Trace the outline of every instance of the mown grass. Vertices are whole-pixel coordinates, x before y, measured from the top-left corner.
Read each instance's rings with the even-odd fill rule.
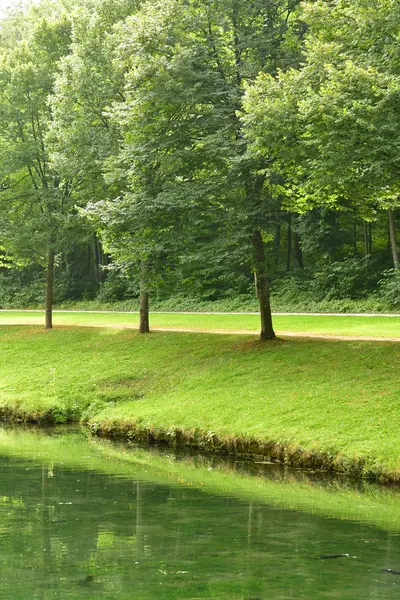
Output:
[[[315,316],[276,315],[273,320],[277,334],[288,332],[309,334],[400,338],[400,317],[389,317]],[[222,331],[240,331],[255,333],[259,330],[259,316],[255,314],[211,314],[151,313],[151,327],[197,330]],[[54,325],[87,325],[93,326],[138,327],[138,317],[137,313],[55,312],[54,317]],[[0,324],[42,324],[44,319],[43,314],[36,312],[24,312],[0,311]]]
[[[343,467],[357,460],[363,459],[365,473],[381,474],[392,479],[400,478],[400,381],[398,377],[400,345],[389,343],[309,340],[297,339],[261,344],[251,337],[180,333],[154,333],[148,336],[138,336],[136,332],[108,329],[66,328],[50,331],[34,327],[0,327],[1,362],[0,367],[0,408],[4,415],[8,411],[24,420],[46,418],[51,415],[61,422],[70,419],[86,418],[97,424],[131,424],[145,428],[181,429],[185,431],[199,430],[227,438],[242,437],[279,443],[290,449],[301,448],[310,453],[324,452]]]

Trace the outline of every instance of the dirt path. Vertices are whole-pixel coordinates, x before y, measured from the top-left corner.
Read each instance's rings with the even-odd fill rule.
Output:
[[[400,337],[382,337],[341,335],[321,334],[316,334],[304,332],[294,332],[278,331],[276,333],[278,337],[286,337],[320,339],[344,341],[368,341],[391,342],[400,342]],[[153,327],[152,330],[156,331],[196,333],[232,335],[257,335],[260,333],[256,331],[247,331],[241,330],[235,331],[219,330],[214,330],[174,328],[163,328]]]
[[[285,331],[276,332],[278,337],[289,338],[318,339],[345,341],[362,341],[385,342],[400,343],[400,337],[381,337],[365,336],[343,335]],[[150,331],[169,332],[192,333],[226,335],[239,335],[258,336],[259,331],[214,329],[210,330],[204,329],[182,328],[152,327]],[[136,330],[139,328],[134,324],[92,324],[84,323],[74,324],[56,324],[54,328],[79,327],[104,328],[130,330]],[[0,326],[13,325],[29,325],[34,326],[43,325],[41,320],[35,323],[8,322],[2,322],[0,313]]]

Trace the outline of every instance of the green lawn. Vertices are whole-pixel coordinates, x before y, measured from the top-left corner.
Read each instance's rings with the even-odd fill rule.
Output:
[[[400,344],[348,341],[296,340],[260,344],[250,337],[181,333],[154,333],[149,336],[138,336],[134,330],[67,328],[45,332],[41,327],[0,327],[1,360],[0,367],[0,407],[11,410],[22,417],[52,414],[59,419],[87,417],[100,424],[129,422],[147,428],[199,430],[230,438],[240,436],[260,440],[271,440],[293,449],[300,447],[307,451],[328,453],[343,467],[360,458],[365,459],[365,471],[400,477],[400,381],[398,375]]]
[[[300,333],[381,337],[400,337],[400,317],[311,316],[276,315],[274,319],[275,328],[278,334],[287,332]],[[259,317],[255,314],[193,314],[171,313],[151,313],[151,325],[156,328],[172,328],[213,331],[217,330],[258,332],[259,328]],[[137,313],[54,312],[54,325],[79,325],[137,327],[138,317]],[[44,319],[43,314],[36,312],[28,312],[0,311],[0,324],[12,323],[17,324],[42,324]]]

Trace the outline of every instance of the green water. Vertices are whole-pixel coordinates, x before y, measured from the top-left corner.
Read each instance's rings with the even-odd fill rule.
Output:
[[[360,518],[346,519],[346,508],[338,508],[340,519],[323,516],[323,504],[307,511],[276,505],[276,486],[281,484],[284,497],[298,485],[293,474],[278,473],[275,468],[263,467],[257,476],[257,486],[272,479],[274,497],[270,502],[236,497],[235,476],[238,482],[248,467],[241,462],[234,467],[243,474],[229,474],[229,483],[219,484],[219,465],[205,461],[182,462],[183,475],[166,485],[169,466],[179,473],[180,463],[168,456],[156,458],[155,466],[143,465],[147,453],[131,454],[131,462],[114,456],[112,447],[94,443],[77,434],[45,434],[4,430],[0,440],[0,597],[9,600],[91,599],[138,600],[154,599],[233,600],[327,599],[332,598],[354,600],[400,598],[400,576],[381,571],[386,568],[400,570],[400,539],[393,516],[397,501],[396,492],[390,492],[391,512],[389,528],[374,524],[374,493],[377,498],[377,515],[384,510],[378,489],[370,491],[368,519],[363,517],[363,486],[345,486],[337,496],[338,483],[321,482],[322,498],[336,498],[344,507],[346,497],[360,503]],[[204,479],[208,471],[214,482],[215,492],[195,486],[188,476],[192,470]],[[350,554],[346,557],[323,559],[320,555]],[[246,475],[246,484],[251,498],[251,477]],[[308,484],[312,490],[321,485],[310,480]],[[298,495],[304,493],[304,476]]]

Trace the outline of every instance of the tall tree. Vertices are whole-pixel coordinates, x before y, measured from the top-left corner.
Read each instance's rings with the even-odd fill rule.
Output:
[[[19,20],[4,21],[1,28],[16,27],[16,34],[11,45],[8,37],[4,48],[0,48],[0,192],[1,236],[3,243],[12,254],[44,265],[47,271],[46,296],[46,328],[52,328],[52,312],[54,269],[57,253],[73,229],[73,222],[76,212],[70,200],[71,181],[61,178],[51,163],[47,134],[52,120],[49,97],[53,90],[55,76],[60,58],[68,52],[70,41],[70,25],[67,17],[63,11],[55,13],[50,12],[48,18],[42,16],[34,23],[27,17],[23,27]]]
[[[400,24],[400,12],[398,2],[389,0],[375,5],[368,0],[342,0],[334,3],[318,2],[305,5],[304,17],[308,23],[309,29],[304,64],[302,69],[280,74],[277,79],[263,74],[248,91],[245,103],[247,132],[256,156],[268,157],[278,163],[287,181],[285,192],[290,200],[303,209],[316,204],[331,206],[355,207],[363,218],[370,219],[377,206],[390,210],[398,205],[400,174],[398,100],[400,88],[400,74],[398,56],[398,32]],[[395,235],[392,236],[394,263],[397,267]]]
[[[266,166],[248,155],[237,112],[241,105],[245,83],[254,79],[260,70],[272,73],[297,61],[297,43],[289,28],[296,2],[253,0],[245,4],[235,0],[191,2],[180,0],[165,0],[144,4],[140,12],[126,20],[116,31],[120,43],[115,64],[125,64],[125,100],[114,102],[112,118],[123,136],[123,144],[118,160],[110,163],[110,174],[122,172],[127,180],[127,190],[116,201],[103,203],[97,210],[111,232],[110,214],[128,212],[136,243],[141,247],[146,265],[160,266],[159,258],[176,256],[196,247],[199,229],[206,223],[209,213],[220,221],[219,231],[229,232],[241,244],[242,260],[251,262],[256,277],[261,319],[261,339],[274,339],[269,298],[265,242],[271,223],[271,213],[277,202]],[[227,246],[221,235],[218,252],[224,254]],[[116,223],[116,240],[120,223]]]
[[[125,188],[125,174],[117,169],[111,173],[111,169],[106,163],[114,164],[114,157],[118,154],[121,138],[119,130],[110,117],[110,105],[118,100],[124,102],[124,64],[114,60],[115,38],[112,34],[114,26],[137,10],[138,0],[94,0],[72,12],[72,39],[71,52],[62,60],[51,102],[53,118],[51,136],[53,145],[52,160],[65,178],[74,180],[73,197],[78,204],[84,205],[89,201],[90,205],[98,205],[90,212],[90,218],[113,260],[114,268],[119,267],[131,277],[135,269],[132,265],[132,243],[127,238],[128,219],[125,212],[110,211],[107,222],[96,217],[105,201],[119,196]],[[146,307],[146,292],[143,291],[143,307]],[[141,262],[140,257],[136,256],[136,262]]]

